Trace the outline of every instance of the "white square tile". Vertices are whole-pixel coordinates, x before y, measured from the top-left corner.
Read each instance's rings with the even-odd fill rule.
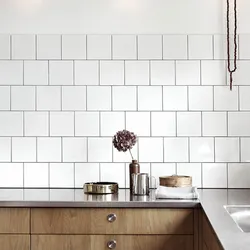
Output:
[[[189,59],[213,59],[213,36],[211,35],[189,35],[188,38]]]
[[[124,85],[124,61],[101,61],[100,64],[100,85]]]
[[[23,117],[22,112],[0,112],[0,136],[23,136]]]
[[[36,36],[34,35],[12,35],[12,59],[35,59],[36,57]]]
[[[205,138],[199,137],[201,138],[190,138],[190,161],[193,162],[214,162],[214,139],[212,138]]]
[[[66,162],[86,162],[87,160],[87,139],[85,138],[78,138],[74,137],[76,138],[63,138],[63,161]]]
[[[61,138],[37,138],[37,161],[40,162],[61,162]]]
[[[147,61],[125,61],[125,85],[149,85],[149,62]]]
[[[177,174],[180,175],[184,175],[191,176],[192,178],[192,186],[201,187],[201,176],[202,178],[201,169],[201,164],[199,163],[177,163]]]
[[[83,188],[84,183],[89,182],[96,182],[100,181],[99,178],[99,163],[75,163],[75,188]]]
[[[212,60],[208,61],[204,60],[205,61],[201,61],[201,84],[204,85],[226,85],[226,65],[225,61],[220,61]]]
[[[0,85],[23,85],[23,62],[21,61],[0,61]]]
[[[86,35],[62,35],[62,59],[86,59]]]
[[[1,163],[0,166],[0,187],[11,188],[23,188],[23,164],[21,163]]]
[[[214,35],[214,59],[227,59],[227,35],[223,35],[219,34],[218,35]],[[234,51],[234,36],[232,35],[230,35],[230,54],[233,55]],[[238,35],[237,37],[237,43],[238,41]]]
[[[158,188],[159,185],[159,177],[175,175],[176,173],[176,164],[174,163],[152,163],[151,166],[151,175],[156,178],[156,182]]]
[[[2,201],[3,199],[7,201],[7,200],[9,201],[18,200],[20,201],[24,199],[24,196],[26,192],[25,192],[23,188],[10,188],[6,187],[8,188],[2,188],[1,197]],[[14,166],[17,163],[13,163]],[[4,167],[8,168],[8,166],[6,166]],[[5,164],[4,164],[2,165],[7,165]],[[19,165],[24,165],[22,164],[21,164]],[[11,184],[10,187],[12,187]],[[4,173],[4,168],[3,171]]]
[[[10,110],[10,86],[0,86],[0,110]]]
[[[120,189],[121,188],[125,188],[125,164],[123,163],[101,163],[100,166],[101,171],[100,180],[103,182],[117,182]],[[115,172],[115,177],[114,175]]]
[[[71,188],[72,189],[65,189],[65,187],[62,187],[62,189],[50,189],[49,192],[49,200],[52,201],[67,201],[74,202],[75,200],[75,190]]]
[[[37,59],[61,59],[61,35],[37,35]]]
[[[111,36],[109,35],[88,35],[87,38],[87,59],[111,59]]]
[[[112,136],[118,131],[125,129],[125,113],[123,112],[102,112],[100,116],[101,122],[101,136]]]
[[[112,142],[112,138],[88,138],[88,161],[91,162],[111,162],[112,160],[112,146],[113,148]]]
[[[0,162],[11,162],[11,138],[7,137],[3,137],[1,138],[0,139],[0,153],[1,151],[0,158]]]
[[[152,111],[150,110],[157,111],[162,110],[162,87],[160,86],[139,86],[138,89],[138,110],[143,111]]]
[[[227,116],[226,112],[203,112],[202,115],[202,128],[203,136],[226,136],[227,134]]]
[[[215,138],[215,162],[238,162],[239,160],[239,138]]]
[[[126,115],[126,129],[134,133],[139,136],[150,136],[150,112],[127,112]]]
[[[136,110],[137,108],[137,93],[136,86],[121,86],[115,87],[115,85],[112,89],[112,100],[113,110],[118,111],[126,110],[131,111]]]
[[[51,163],[50,166],[50,187],[53,188],[74,188],[74,164],[72,163]]]
[[[25,112],[24,115],[24,135],[27,136],[48,136],[49,134],[49,116],[48,112]]]
[[[109,86],[88,86],[87,89],[87,110],[94,111],[106,111],[111,110],[111,87]]]
[[[174,61],[151,61],[150,63],[151,67],[150,65],[151,75],[150,73],[151,81],[151,85],[175,85],[175,65]]]
[[[10,49],[11,51],[10,46],[11,42],[10,41],[10,35],[7,35],[3,34],[1,35],[0,36],[0,59],[10,59]]]
[[[164,138],[164,162],[188,162],[188,157],[189,159],[188,152],[188,138]]]
[[[203,188],[227,188],[227,164],[221,163],[203,163],[202,167],[202,171],[203,177],[202,176],[203,182]]]
[[[98,85],[99,83],[99,65],[98,61],[75,61],[75,85]]]
[[[230,91],[229,86],[215,86],[214,89],[214,110],[228,111],[233,110],[238,110],[238,87],[234,87],[232,91]]]
[[[162,36],[160,35],[138,35],[138,59],[162,59]]]
[[[185,86],[164,86],[163,89],[163,110],[175,111],[180,110],[187,110],[187,101],[188,103],[187,95],[188,97],[187,91],[187,87]]]
[[[51,112],[50,115],[50,136],[74,136],[74,113],[72,112]]]
[[[187,36],[185,35],[164,35],[163,38],[163,59],[187,59]]]
[[[201,113],[199,112],[177,112],[177,136],[201,136]]]
[[[48,85],[48,62],[46,61],[24,61],[24,85]]]
[[[137,57],[136,38],[136,36],[134,35],[113,35],[112,38],[113,55],[113,59],[136,59]]]
[[[175,136],[176,134],[176,116],[175,112],[152,112],[151,115],[152,136]]]
[[[250,129],[249,131],[250,123],[250,113],[248,112],[229,112],[228,115],[228,135],[231,136],[250,136]]]
[[[189,92],[188,90],[189,98],[189,110],[194,110],[192,111],[199,110],[203,111],[205,110],[210,111],[208,110],[213,110],[213,87],[211,86],[189,86]]]
[[[176,64],[176,84],[179,85],[200,85],[200,62],[198,61],[177,61]]]
[[[26,201],[46,201],[50,200],[50,190],[48,189],[42,189],[32,188],[30,189],[26,188],[28,189],[23,189],[23,194],[22,199]],[[65,191],[64,189],[63,191]]]
[[[81,110],[86,110],[86,104],[87,100],[86,91],[86,86],[63,86],[62,89],[62,110],[70,110],[74,111]]]
[[[11,89],[11,110],[19,110],[17,111],[24,110],[35,110],[35,100],[36,98],[35,87],[31,86],[12,86]]]
[[[75,115],[75,135],[78,136],[99,136],[99,112],[76,112]]]
[[[12,140],[12,161],[15,162],[35,162],[36,160],[36,138],[27,138],[21,137],[23,138],[17,138],[13,137]]]
[[[241,86],[240,85],[239,90],[240,110],[248,110],[246,111],[250,110],[250,104],[249,100],[250,92],[250,86]]]
[[[139,138],[139,158],[139,162],[163,162],[163,138],[154,138],[150,137],[152,138]]]
[[[49,78],[49,84],[52,85],[73,85],[73,62],[71,61],[50,61],[49,64],[49,73],[50,71]]]
[[[240,47],[239,54],[239,58],[242,59],[250,59],[250,50],[249,46],[250,40],[250,35],[248,34],[240,34],[239,37],[239,49]]]
[[[241,142],[240,152],[241,154],[241,162],[250,162],[250,138],[241,138],[240,142]]]
[[[235,73],[233,75],[233,84],[236,85],[249,85],[248,76],[250,68],[250,60],[238,60],[237,63],[237,69]],[[228,83],[230,78],[230,77],[228,73],[227,74]]]
[[[130,163],[132,160],[132,158],[129,152],[129,151],[124,152],[120,151],[119,151],[115,148],[113,146],[113,162],[120,162],[124,163],[125,162]],[[138,143],[136,143],[131,150],[131,153],[134,159],[138,159]]]
[[[24,166],[24,187],[27,188],[37,187],[41,188],[43,187],[44,188],[49,187],[49,173],[48,169],[49,169],[48,163],[25,163]]]
[[[59,86],[38,86],[37,89],[37,110],[61,110],[61,87]]]
[[[236,163],[232,164],[228,164],[228,188],[250,188],[250,182],[249,178],[250,170],[250,166],[249,164],[245,164]]]

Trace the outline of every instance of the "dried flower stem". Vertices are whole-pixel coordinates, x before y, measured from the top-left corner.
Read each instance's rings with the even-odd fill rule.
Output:
[[[129,150],[132,160],[134,160],[134,159],[132,155],[130,148]]]

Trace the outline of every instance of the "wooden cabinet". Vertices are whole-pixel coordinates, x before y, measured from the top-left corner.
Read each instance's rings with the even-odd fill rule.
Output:
[[[203,212],[202,217],[202,231],[203,245],[203,249],[201,250],[221,250],[223,249],[220,243],[217,238],[216,234],[214,233],[213,229],[210,224],[205,214]]]
[[[193,209],[104,209],[64,209],[52,208],[45,209],[31,209],[31,232],[35,234],[155,234],[159,235],[174,234],[193,234]],[[109,221],[110,216],[114,216],[114,221],[110,222]]]
[[[32,235],[31,242],[32,250],[94,250],[107,250],[109,241],[114,244],[112,249],[123,250],[185,250],[189,250],[193,249],[193,237],[190,235],[182,235],[184,236],[176,235],[113,235],[49,235]]]
[[[26,208],[0,208],[0,249],[7,250],[30,250],[30,209]]]
[[[106,250],[110,249],[125,250],[194,250],[194,234],[195,222],[193,209],[183,209],[125,208],[0,208],[0,249],[7,250]]]

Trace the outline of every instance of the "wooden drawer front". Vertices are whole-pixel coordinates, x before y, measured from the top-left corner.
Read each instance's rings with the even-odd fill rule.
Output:
[[[16,234],[17,233],[23,233],[27,234],[30,233],[30,210],[27,208],[0,208],[0,234],[3,233],[11,234],[12,233]]]
[[[116,244],[115,250],[193,250],[193,236],[189,235],[177,236],[179,235],[151,235],[153,236],[139,235],[134,236],[128,235],[64,235],[32,235],[31,244],[32,250],[107,250],[109,249],[107,245],[109,241],[115,240],[117,245]]]
[[[57,208],[53,209],[50,208],[46,209],[31,209],[31,232],[37,234],[193,234],[193,209],[105,209],[59,209]],[[107,217],[110,214],[116,214],[116,220],[112,222],[108,222]]]
[[[30,235],[0,235],[0,249],[5,250],[30,250]]]

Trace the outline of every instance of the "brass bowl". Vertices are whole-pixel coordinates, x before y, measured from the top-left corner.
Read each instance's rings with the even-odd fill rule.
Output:
[[[118,193],[118,183],[112,182],[93,182],[89,183],[85,183],[83,187],[84,191],[84,193],[89,194],[113,194]]]

